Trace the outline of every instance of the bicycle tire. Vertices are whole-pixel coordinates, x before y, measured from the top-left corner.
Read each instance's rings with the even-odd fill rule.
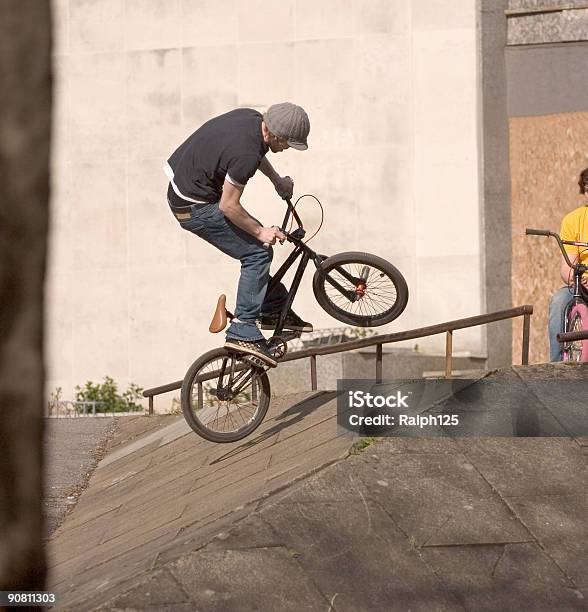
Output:
[[[381,326],[394,320],[403,312],[406,307],[409,296],[408,286],[401,272],[392,264],[380,257],[364,252],[343,252],[330,257],[323,261],[321,270],[316,271],[313,278],[313,289],[315,297],[322,308],[330,315],[341,322],[361,327]],[[329,284],[326,275],[335,272],[338,281],[347,283],[346,289],[354,290],[353,284],[347,281],[343,277],[335,268],[346,266],[345,271],[356,274],[365,266],[370,268],[368,280],[364,295],[355,302],[345,300],[341,294]],[[378,295],[378,308],[386,300],[392,300],[382,312],[378,312],[376,306],[368,304],[367,299],[362,302],[370,292],[370,281],[374,287],[372,295]],[[373,285],[374,281],[382,283],[384,276],[391,286]],[[371,281],[372,275],[371,268],[379,271],[379,277]],[[356,312],[352,311],[356,304]],[[333,299],[339,299],[338,304]]]
[[[568,314],[568,331],[584,331],[588,330],[588,305],[581,303],[577,303],[572,306]],[[569,343],[563,354],[563,361],[588,362],[588,340],[581,340]]]
[[[238,441],[248,436],[261,424],[268,410],[271,396],[269,379],[263,369],[250,364],[241,356],[222,348],[216,348],[202,355],[192,364],[185,375],[181,389],[181,404],[184,418],[193,431],[206,440],[218,443],[229,443]],[[244,423],[240,426],[223,432],[211,426],[210,421],[206,421],[205,417],[214,414],[215,401],[220,404],[216,411],[217,420],[220,428],[219,414],[224,400],[218,397],[219,379],[223,383],[220,377],[223,360],[229,367],[232,362],[240,375],[243,371],[242,382],[250,374],[252,383],[245,389],[250,389],[252,415],[246,419],[226,402],[224,413],[220,419],[227,423],[239,424],[239,417]],[[197,402],[196,411],[194,404],[194,386],[200,383],[200,388],[197,388]],[[243,401],[247,398],[248,391],[243,391]],[[202,384],[209,381],[216,381],[208,386]],[[256,385],[255,393],[251,386]]]

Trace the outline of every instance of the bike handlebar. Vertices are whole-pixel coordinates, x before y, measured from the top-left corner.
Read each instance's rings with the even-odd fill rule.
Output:
[[[549,236],[553,234],[550,231],[537,229],[526,228],[526,234],[529,235],[540,235]]]
[[[570,268],[574,268],[574,266],[571,262],[568,255],[566,249],[565,251],[564,245],[580,246],[584,246],[588,247],[588,243],[569,241],[562,241],[560,237],[557,233],[546,230],[526,228],[526,235],[540,235],[549,237],[553,237],[557,241],[560,248],[562,254],[567,264]]]

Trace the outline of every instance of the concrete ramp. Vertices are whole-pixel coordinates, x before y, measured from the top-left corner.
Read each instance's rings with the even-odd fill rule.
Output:
[[[203,440],[191,431],[182,417],[158,418],[156,430],[143,426],[140,419],[132,418],[127,429],[124,417],[106,455],[99,465],[74,510],[50,541],[50,586],[59,593],[59,609],[90,609],[106,601],[129,586],[133,580],[183,554],[197,549],[215,534],[231,525],[255,509],[254,502],[328,463],[346,455],[351,443],[350,439],[336,436],[335,413],[335,392],[312,392],[273,400],[265,421],[252,437],[239,443],[218,445]]]
[[[588,438],[576,436],[537,438],[390,438],[364,441],[349,454],[351,438],[337,436],[334,392],[314,392],[273,400],[267,419],[251,439],[230,445],[213,445],[189,431],[180,417],[160,418],[154,426],[148,417],[119,422],[118,431],[75,508],[50,541],[50,589],[58,592],[59,609],[144,610],[337,610],[585,610],[588,606],[587,458]],[[540,367],[536,375],[588,380],[587,368]],[[498,377],[534,378],[533,368],[511,369],[494,374]]]

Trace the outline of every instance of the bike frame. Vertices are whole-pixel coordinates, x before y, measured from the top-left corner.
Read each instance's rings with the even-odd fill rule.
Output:
[[[294,249],[272,278],[268,285],[267,293],[271,292],[281,281],[287,272],[300,256],[300,261],[287,295],[287,299],[281,311],[277,326],[274,331],[274,336],[282,336],[286,316],[292,305],[308,263],[312,260],[318,270],[322,270],[321,263],[327,257],[318,254],[303,242],[305,231],[301,220],[291,203],[290,199],[286,199],[287,209],[280,231],[285,234],[286,240],[294,245]],[[235,368],[235,362],[231,359],[228,374],[229,379],[227,385],[235,395],[242,391],[255,376],[255,372],[250,369]],[[222,383],[224,377],[227,373],[227,358],[225,358],[216,378],[217,391],[224,391],[225,388]],[[298,224],[298,228],[292,232],[285,230],[291,214]],[[350,293],[327,275],[327,280],[345,295]],[[337,268],[349,281],[358,280],[344,270]],[[256,396],[256,386],[252,384],[252,393]],[[233,384],[237,384],[236,389],[232,388]]]

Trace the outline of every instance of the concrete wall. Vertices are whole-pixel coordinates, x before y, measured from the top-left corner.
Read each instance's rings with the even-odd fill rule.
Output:
[[[225,0],[216,2],[168,0],[54,0],[56,31],[55,73],[57,89],[53,159],[53,211],[49,281],[48,339],[49,389],[62,385],[65,398],[73,395],[73,385],[111,375],[124,387],[130,380],[146,387],[178,379],[195,356],[220,343],[223,337],[210,335],[206,329],[218,294],[225,291],[233,304],[239,266],[178,226],[165,203],[166,180],[160,168],[175,146],[205,120],[239,105],[263,110],[276,101],[291,100],[305,107],[311,118],[310,148],[307,152],[289,151],[269,157],[279,171],[295,178],[297,194],[314,193],[323,203],[326,217],[323,229],[313,243],[318,251],[366,250],[390,259],[405,273],[412,295],[405,315],[381,331],[405,329],[481,312],[480,214],[478,181],[476,3],[472,0],[281,0]],[[254,178],[244,194],[244,205],[267,225],[279,222],[283,212],[270,184],[261,176]],[[308,274],[296,309],[319,328],[336,325],[315,303]],[[455,333],[455,350],[485,351],[481,329]],[[315,228],[319,217],[310,198],[298,205],[309,229]],[[425,348],[442,348],[444,340],[439,337],[418,343]],[[279,260],[287,250],[276,248]]]
[[[506,16],[507,0],[479,0],[480,12],[480,33],[479,40],[481,97],[480,95],[481,172],[483,223],[482,273],[485,279],[483,301],[487,313],[510,307],[512,302],[511,279],[511,201],[508,156],[507,92],[504,54],[507,32]],[[511,352],[512,332],[512,322],[507,320],[486,326],[487,339],[488,367],[502,367],[521,358]],[[522,305],[515,300],[513,305]]]

